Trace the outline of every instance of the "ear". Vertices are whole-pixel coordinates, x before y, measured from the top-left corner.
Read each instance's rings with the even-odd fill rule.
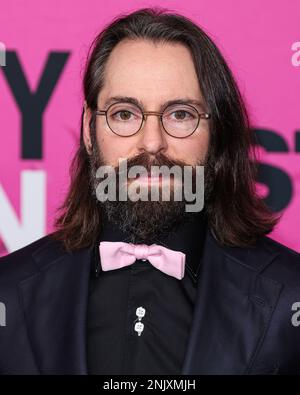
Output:
[[[87,103],[88,102],[84,101],[84,107],[83,126],[83,138],[86,149],[88,154],[90,155],[92,151],[91,137],[90,128],[89,124],[90,124],[91,115],[91,111],[87,105]]]

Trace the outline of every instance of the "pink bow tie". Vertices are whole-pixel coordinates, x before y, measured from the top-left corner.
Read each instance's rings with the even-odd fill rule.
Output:
[[[178,279],[182,279],[184,277],[185,265],[185,254],[179,251],[175,251],[159,245],[153,244],[149,246],[144,244],[138,244],[136,245],[123,242],[113,242],[101,241],[99,247],[102,270],[107,271],[121,268],[133,264],[137,259],[148,260],[156,268],[165,273]]]

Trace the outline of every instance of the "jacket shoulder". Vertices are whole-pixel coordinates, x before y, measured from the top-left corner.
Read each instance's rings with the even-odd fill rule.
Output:
[[[283,281],[292,284],[296,281],[299,288],[300,278],[300,254],[292,249],[276,241],[268,236],[261,237],[254,246],[244,247],[237,247],[221,246],[217,241],[214,235],[208,239],[213,243],[213,247],[220,249],[225,256],[231,260],[236,261],[242,264],[252,271],[255,271],[262,274],[270,275],[275,280],[279,282]]]
[[[284,271],[294,272],[297,276],[297,280],[299,281],[300,271],[300,254],[296,251],[280,243],[269,237],[263,237],[262,244],[265,249],[273,253],[274,257],[270,265],[270,271],[278,272],[279,276]]]
[[[265,236],[262,240],[264,245],[266,249],[267,248],[282,255],[283,256],[298,260],[300,259],[300,253],[280,243],[269,237]]]
[[[34,258],[35,254],[39,254],[43,251],[57,251],[63,255],[63,250],[62,243],[54,239],[52,233],[41,238],[24,247],[21,248],[7,255],[0,258],[0,280],[7,280],[12,277],[13,277],[17,280],[25,276],[37,271],[37,267]]]
[[[289,285],[293,287],[299,288],[300,280],[300,254],[294,250],[268,237],[264,237],[263,243],[266,249],[273,252],[274,258],[270,264],[270,265],[266,267],[266,273],[274,278],[279,282],[283,283],[287,286]]]

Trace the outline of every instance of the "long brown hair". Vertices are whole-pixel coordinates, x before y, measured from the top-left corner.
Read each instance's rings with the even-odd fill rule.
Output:
[[[219,50],[205,32],[188,18],[158,7],[141,9],[127,15],[121,15],[102,30],[92,43],[87,62],[83,82],[84,97],[88,106],[92,111],[96,109],[98,95],[103,86],[105,65],[112,50],[122,39],[143,39],[155,42],[174,42],[183,44],[191,51],[200,87],[209,111],[212,115],[210,127],[210,142],[206,170],[208,178],[205,201],[209,226],[221,244],[241,247],[253,245],[259,237],[270,232],[278,220],[268,209],[261,198],[256,194],[255,181],[257,162],[250,158],[255,158],[253,139],[246,110],[238,88],[232,74]],[[101,211],[96,200],[92,198],[92,187],[89,175],[89,158],[83,140],[83,113],[82,115],[80,144],[71,164],[70,173],[71,181],[67,196],[63,204],[59,209],[59,216],[55,223],[57,231],[52,236],[62,241],[68,250],[73,250],[94,245],[101,226]],[[92,115],[90,123],[92,138],[95,133],[95,117]]]

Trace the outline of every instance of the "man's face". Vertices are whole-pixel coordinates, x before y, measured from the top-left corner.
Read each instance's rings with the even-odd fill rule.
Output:
[[[105,103],[109,98],[117,96],[127,96],[136,98],[143,104],[145,111],[159,111],[161,106],[167,101],[177,99],[193,99],[203,101],[191,55],[188,49],[180,44],[156,44],[143,40],[135,41],[123,40],[113,50],[106,65],[104,86],[98,97],[98,108],[102,110],[106,108]],[[104,116],[97,116],[96,139],[105,163],[117,167],[119,158],[129,158],[142,153],[148,153],[151,158],[160,152],[173,160],[183,161],[190,165],[195,165],[204,161],[208,148],[209,138],[208,121],[202,118],[198,127],[192,135],[184,139],[175,138],[165,133],[160,123],[159,117],[149,116],[141,131],[135,135],[126,138],[116,135],[109,129]],[[89,129],[85,126],[85,143],[89,138]],[[207,109],[200,106],[194,106],[201,112],[206,112]]]
[[[98,109],[103,110],[107,109],[107,101],[113,97],[132,97],[139,101],[144,111],[160,111],[167,101],[176,100],[194,100],[201,103],[192,105],[201,113],[208,111],[204,106],[192,58],[188,49],[181,44],[154,44],[145,40],[133,41],[124,40],[114,48],[105,67],[104,86],[98,97]],[[174,165],[178,165],[182,168],[187,165],[195,166],[204,164],[209,144],[209,128],[207,119],[201,119],[197,128],[193,134],[183,139],[170,136],[164,131],[158,116],[148,116],[141,130],[135,135],[128,137],[121,137],[112,132],[106,122],[105,116],[96,116],[96,143],[93,147],[91,156],[92,180],[95,181],[95,173],[97,165],[109,165],[118,168],[120,158],[127,158],[129,168],[134,165],[142,165],[149,171],[149,165],[166,165],[169,169]],[[188,220],[183,201],[168,201],[164,202],[150,201],[123,202],[119,200],[115,202],[106,201],[103,206],[107,213],[110,220],[132,235],[132,241],[149,241],[162,232],[166,233],[181,221]],[[87,149],[91,144],[91,139],[89,127],[89,111],[86,111],[84,119],[84,139]],[[145,180],[139,178],[142,184]]]

